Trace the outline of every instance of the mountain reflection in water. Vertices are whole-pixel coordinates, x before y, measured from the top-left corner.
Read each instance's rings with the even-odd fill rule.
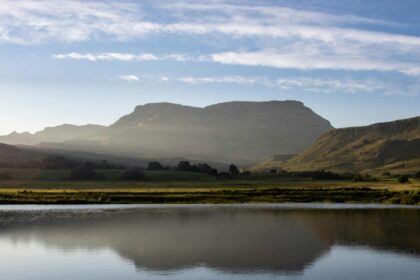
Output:
[[[378,250],[407,255],[418,258],[420,254],[420,209],[287,209],[264,207],[176,207],[166,206],[154,208],[92,210],[0,211],[0,240],[6,239],[13,243],[23,243],[33,241],[47,248],[59,249],[65,252],[77,249],[92,250],[109,248],[123,258],[133,263],[137,268],[161,272],[179,270],[202,266],[227,273],[260,272],[296,274],[301,272],[331,250],[333,246],[362,246]]]

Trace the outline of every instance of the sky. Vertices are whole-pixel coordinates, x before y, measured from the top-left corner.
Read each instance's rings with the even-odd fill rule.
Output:
[[[246,101],[299,100],[337,127],[358,126],[420,115],[420,0],[338,0],[334,1],[310,0],[232,0],[194,1],[180,0],[105,1],[93,0],[0,0],[0,134],[25,131],[34,132],[46,127],[65,123],[78,124],[92,123],[109,125],[120,117],[133,111],[134,106],[152,102],[170,102],[201,107],[216,103],[238,100]]]

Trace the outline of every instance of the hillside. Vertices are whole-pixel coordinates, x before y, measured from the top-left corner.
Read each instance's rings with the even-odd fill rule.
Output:
[[[386,171],[393,173],[415,172],[420,171],[420,117],[406,119],[383,123],[374,124],[369,126],[338,129],[332,130],[323,134],[316,142],[304,151],[286,162],[267,161],[259,167],[281,167],[290,170],[317,170],[322,169],[334,171],[367,172],[379,174]]]
[[[58,149],[99,153],[135,157],[182,157],[204,161],[225,162],[233,162],[241,164],[253,164],[274,154],[288,154],[300,152],[313,142],[318,136],[332,128],[329,122],[316,114],[300,102],[294,101],[271,101],[269,102],[235,102],[223,103],[201,108],[180,105],[168,103],[156,103],[137,106],[133,112],[123,117],[108,127],[95,127],[88,129],[81,135],[80,131],[81,127],[77,127],[76,134],[64,134],[56,128],[49,129],[48,136],[44,131],[37,134],[43,134],[42,140],[32,144],[38,144],[42,142],[55,142],[56,144],[42,144],[43,148],[50,146]],[[0,140],[9,143],[14,142],[13,138],[9,136]]]

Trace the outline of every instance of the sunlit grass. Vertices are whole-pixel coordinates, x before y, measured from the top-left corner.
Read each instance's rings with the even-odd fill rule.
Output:
[[[191,172],[167,171],[146,171],[147,181],[124,181],[118,180],[122,170],[101,170],[107,179],[99,181],[72,181],[66,180],[69,170],[8,170],[11,174],[13,179],[0,181],[0,203],[7,203],[236,203],[259,202],[338,202],[419,204],[419,199],[420,182],[412,179],[410,183],[402,184],[395,179],[386,179],[373,182],[356,182],[349,180],[314,180],[306,178],[286,178],[273,174],[263,174],[247,176],[241,176],[235,179],[219,179],[213,176]]]

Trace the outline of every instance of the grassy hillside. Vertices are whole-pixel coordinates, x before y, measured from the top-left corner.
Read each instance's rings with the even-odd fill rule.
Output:
[[[389,172],[394,174],[413,173],[420,171],[420,117],[407,119],[384,123],[380,123],[368,126],[337,129],[325,133],[312,145],[304,151],[286,162],[269,160],[256,167],[260,169],[277,168],[284,168],[288,170],[318,170],[322,169],[340,172],[366,172],[374,174],[381,174],[384,172]]]

